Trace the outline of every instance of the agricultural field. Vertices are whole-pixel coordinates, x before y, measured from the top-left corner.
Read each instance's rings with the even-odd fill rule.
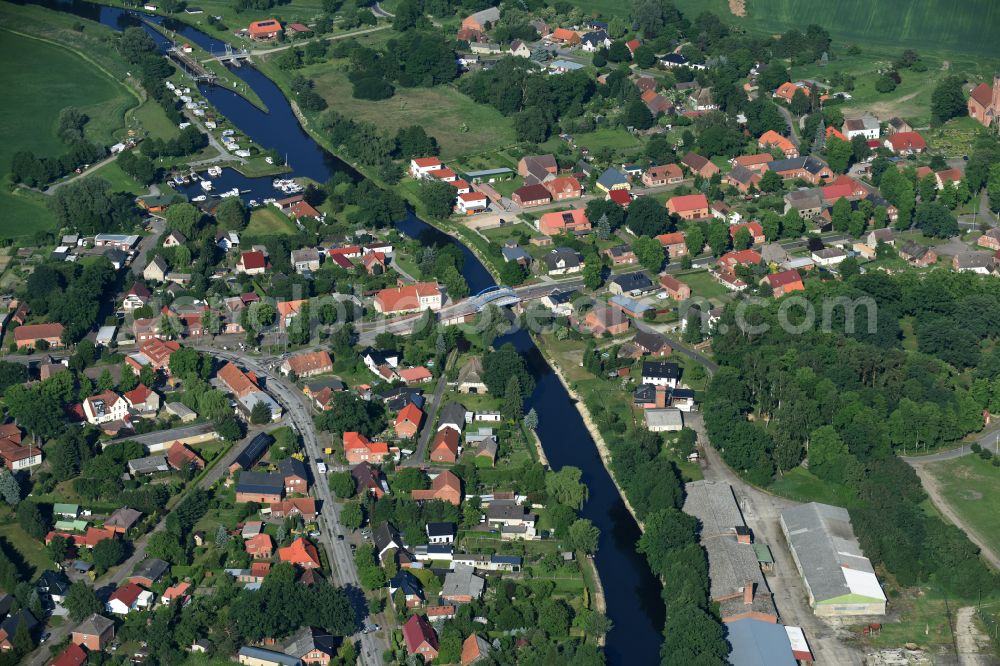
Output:
[[[899,2],[895,0],[835,0],[819,3],[812,0],[746,0],[746,17],[736,17],[730,10],[729,0],[676,0],[678,8],[692,18],[702,11],[713,11],[722,18],[752,31],[774,34],[794,28],[801,29],[812,23],[826,27],[835,39],[858,43],[863,49],[866,44],[888,45],[897,48],[913,48],[919,50],[944,50],[972,55],[997,56],[996,43],[993,32],[983,27],[1000,24],[1000,5],[992,0],[968,0],[958,3],[947,0],[923,0],[919,2]],[[605,0],[585,1],[578,5],[587,8],[613,4]],[[609,15],[627,11],[627,5],[619,4],[608,9]]]

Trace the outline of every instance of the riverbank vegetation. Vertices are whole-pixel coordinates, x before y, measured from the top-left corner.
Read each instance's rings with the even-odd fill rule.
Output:
[[[983,427],[983,410],[990,408],[1000,355],[993,349],[996,334],[986,322],[1000,307],[1000,289],[993,280],[969,274],[937,271],[927,275],[906,274],[896,277],[874,272],[842,281],[810,286],[805,295],[818,311],[838,297],[872,303],[849,311],[842,304],[833,309],[829,331],[811,330],[792,335],[774,318],[781,302],[747,306],[747,322],[766,324],[766,332],[747,332],[735,323],[733,308],[727,309],[712,340],[716,358],[722,366],[709,386],[704,412],[707,433],[728,464],[753,483],[764,486],[807,461],[810,472],[822,481],[845,490],[859,500],[849,504],[855,531],[867,556],[888,571],[904,587],[932,582],[958,596],[996,592],[998,581],[960,530],[920,508],[926,496],[915,473],[896,453],[930,450],[954,442]],[[912,317],[918,351],[903,351],[900,320]],[[799,322],[798,308],[792,308],[793,323]]]

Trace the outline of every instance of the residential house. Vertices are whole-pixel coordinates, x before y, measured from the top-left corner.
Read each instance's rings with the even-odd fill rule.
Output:
[[[397,592],[403,597],[405,608],[411,609],[420,607],[425,602],[423,587],[418,579],[406,569],[402,569],[388,582],[390,600],[395,604]]]
[[[46,570],[39,576],[35,586],[38,593],[55,603],[62,604],[70,588],[70,582],[66,575],[61,571]]]
[[[165,455],[152,455],[144,457],[132,459],[127,462],[128,473],[134,478],[144,475],[151,475],[162,472],[167,472],[171,469]]]
[[[333,372],[333,363],[332,359],[327,351],[317,351],[315,352],[305,352],[293,355],[284,360],[280,368],[281,374],[288,375],[294,373],[295,377],[304,378],[326,373]]]
[[[607,332],[611,335],[618,335],[627,331],[630,325],[630,319],[619,309],[610,307],[602,303],[598,303],[585,315],[583,325],[595,335],[599,336]]]
[[[449,428],[459,433],[464,429],[464,426],[467,421],[467,409],[459,403],[454,402],[450,402],[441,409],[441,413],[439,417],[438,430]]]
[[[124,421],[129,413],[129,405],[125,399],[113,391],[108,390],[99,394],[88,397],[83,402],[83,408],[86,420],[92,425],[97,425],[117,421]]]
[[[671,347],[664,336],[658,333],[651,331],[640,330],[636,334],[631,343],[644,355],[656,357],[665,357],[670,355],[672,351]]]
[[[429,458],[432,462],[447,463],[456,463],[459,452],[459,434],[454,430],[450,428],[446,428],[437,432],[430,446]]]
[[[126,507],[121,507],[113,512],[104,522],[104,528],[114,534],[127,535],[138,522],[142,516],[142,512]]]
[[[994,228],[990,228],[977,239],[977,245],[995,251],[1000,251],[1000,229]]]
[[[475,191],[459,194],[458,193],[456,209],[458,213],[468,215],[488,209],[488,197],[482,192]]]
[[[768,164],[768,170],[775,172],[784,179],[802,179],[814,185],[818,185],[834,177],[834,172],[821,160],[810,155],[806,156],[774,161]]]
[[[165,259],[162,256],[158,255],[149,261],[143,270],[143,276],[146,281],[160,282],[164,282],[166,274],[169,272],[169,267]]]
[[[686,284],[671,275],[664,274],[659,277],[659,284],[665,291],[669,297],[678,302],[683,301],[691,297],[691,288]]]
[[[34,443],[33,438],[26,446],[22,441],[22,436],[17,424],[11,423],[0,426],[0,459],[5,467],[12,472],[18,472],[41,464],[43,456],[41,447]]]
[[[711,87],[703,87],[695,90],[688,97],[688,104],[691,110],[698,112],[714,110],[720,108],[714,100],[713,92]]]
[[[171,230],[164,238],[162,245],[167,248],[182,246],[187,243],[187,237],[181,232],[177,230]]]
[[[258,41],[267,41],[278,38],[282,31],[281,23],[274,19],[265,19],[265,20],[250,22],[248,29],[248,33],[251,40]]]
[[[295,271],[301,274],[310,271],[317,271],[320,267],[320,254],[318,248],[303,248],[290,251],[290,261]]]
[[[753,188],[758,188],[761,178],[761,174],[738,165],[733,167],[729,173],[728,172],[722,181],[735,188],[740,192],[745,194]]]
[[[87,662],[88,656],[87,651],[80,646],[71,643],[53,660],[49,662],[49,666],[81,666]]]
[[[130,582],[148,588],[150,588],[164,577],[168,573],[170,566],[166,561],[156,558],[146,558],[137,564],[128,580]]]
[[[553,155],[549,154],[528,156],[523,157],[519,160],[517,170],[518,174],[524,178],[524,183],[527,185],[543,183],[555,177],[558,172],[558,165]]]
[[[408,403],[398,414],[395,421],[395,429],[397,436],[404,438],[411,438],[415,437],[423,421],[424,415],[423,411],[413,403]]]
[[[551,195],[553,201],[561,201],[569,199],[578,198],[582,195],[582,187],[579,181],[574,176],[565,176],[555,178],[542,184]]]
[[[317,515],[316,499],[311,497],[300,497],[298,498],[292,498],[273,503],[270,506],[272,518],[280,518],[301,516],[303,520],[308,521],[315,520]]]
[[[611,47],[612,41],[607,32],[603,29],[584,33],[580,38],[582,51],[591,52],[595,52],[603,48]]]
[[[669,213],[680,217],[685,220],[698,220],[710,217],[708,202],[705,194],[700,194],[683,195],[671,197],[667,202],[666,207]]]
[[[952,262],[953,271],[962,272],[971,272],[984,275],[988,275],[994,273],[996,262],[993,252],[977,251],[960,253],[954,256]]]
[[[766,240],[762,226],[759,222],[751,221],[751,222],[735,224],[730,226],[729,230],[731,238],[735,239],[738,232],[742,229],[746,229],[749,233],[753,244],[763,244]]]
[[[545,37],[549,42],[558,42],[565,46],[575,46],[581,43],[581,38],[579,33],[573,30],[559,27],[555,29],[552,33]]]
[[[409,285],[385,289],[377,293],[374,300],[374,309],[381,314],[399,314],[422,311],[428,309],[435,311],[442,307],[442,295],[437,282],[422,282]]]
[[[669,69],[680,67],[686,67],[691,65],[689,59],[682,54],[674,52],[675,53],[669,53],[659,58],[660,64]]]
[[[492,649],[491,644],[485,639],[476,634],[470,634],[468,638],[463,642],[460,660],[461,666],[470,666],[485,661]]]
[[[426,663],[432,661],[437,657],[439,644],[437,634],[426,618],[419,614],[413,614],[402,627],[403,636],[408,654],[412,656],[421,656]]]
[[[784,82],[773,92],[773,97],[781,100],[787,103],[791,102],[796,92],[801,91],[807,96],[811,96],[811,91],[808,86],[800,85],[790,82]]]
[[[308,493],[309,485],[309,475],[305,463],[297,458],[293,457],[289,457],[281,460],[277,465],[278,471],[283,480],[284,493],[288,495],[296,494],[305,495]]]
[[[454,523],[446,522],[431,522],[426,525],[426,533],[428,538],[428,542],[432,544],[450,544],[454,543],[456,532],[456,527]]]
[[[428,177],[429,173],[442,169],[444,165],[439,158],[435,157],[420,157],[410,159],[409,175],[412,177],[420,179]]]
[[[796,291],[803,291],[805,287],[798,271],[794,270],[786,270],[767,275],[762,281],[769,284],[775,298],[779,298],[784,295]]]
[[[899,155],[907,155],[921,153],[927,150],[927,144],[923,137],[915,131],[891,134],[884,142],[884,146],[893,153]]]
[[[411,491],[411,498],[416,501],[421,501],[438,500],[448,502],[456,506],[461,504],[462,497],[461,480],[450,471],[446,470],[437,475],[431,482],[431,488],[427,490],[415,490]]]
[[[679,366],[675,363],[663,361],[643,361],[641,370],[642,384],[647,384],[655,386],[663,386],[671,389],[676,388],[680,378],[681,371]]]
[[[611,259],[613,265],[628,265],[635,264],[637,260],[635,253],[629,245],[625,244],[620,244],[607,249],[603,252]]]
[[[343,433],[343,443],[347,462],[352,465],[364,462],[381,463],[390,452],[386,442],[373,442],[361,433],[349,431]]]
[[[969,115],[985,127],[990,127],[1000,115],[1000,73],[994,75],[992,88],[988,83],[981,83],[972,90],[967,105]]]
[[[958,187],[963,177],[963,172],[959,169],[946,169],[936,172],[934,175],[938,190],[940,190],[946,187]]]
[[[145,284],[141,282],[135,282],[127,292],[123,300],[122,307],[126,312],[130,313],[148,304],[152,298],[151,292]]]
[[[866,245],[872,249],[876,248],[879,242],[885,243],[889,245],[895,245],[893,230],[889,228],[874,229],[866,235]],[[997,235],[997,249],[1000,249],[1000,232]]]
[[[688,251],[684,232],[671,232],[673,233],[662,234],[655,237],[664,247],[667,252],[669,259],[672,260],[687,255]]]
[[[46,343],[49,348],[63,347],[62,339],[63,325],[58,323],[22,325],[15,328],[13,332],[15,344],[18,350],[26,348],[37,349],[42,342]]]
[[[668,165],[654,166],[649,168],[642,174],[642,184],[648,187],[654,187],[680,183],[683,179],[683,173],[678,165],[674,164],[666,164]]]
[[[539,183],[529,185],[525,185],[515,190],[511,196],[512,201],[523,208],[527,208],[547,204],[552,201],[552,194],[545,186]]]
[[[886,130],[887,135],[902,132],[910,132],[914,129],[908,122],[901,118],[894,116],[888,120]]]
[[[488,388],[482,378],[483,372],[482,359],[479,355],[471,358],[463,365],[458,374],[458,392],[465,393],[479,394],[488,392]]]
[[[514,39],[509,46],[509,53],[513,56],[526,58],[530,58],[531,54],[531,49],[525,42],[519,39]]]
[[[616,275],[610,279],[608,286],[608,291],[613,294],[620,295],[639,296],[650,292],[655,289],[653,283],[647,275],[640,271],[627,273]]]
[[[496,24],[500,17],[500,9],[497,7],[490,7],[474,13],[464,18],[461,25],[463,29],[475,30],[479,32],[485,32],[495,24]]]
[[[714,174],[719,173],[720,169],[710,160],[694,152],[688,152],[679,162],[689,169],[693,175],[697,175],[707,179],[711,178]]]
[[[146,609],[153,605],[153,592],[144,589],[135,583],[129,583],[116,589],[109,597],[105,605],[107,611],[117,615],[126,615],[135,610]]]
[[[285,641],[283,650],[284,654],[298,659],[307,666],[326,666],[336,658],[342,639],[334,636],[322,629],[309,626],[300,628]]]
[[[836,266],[847,258],[847,253],[839,248],[832,247],[818,250],[812,252],[811,257],[814,263],[821,266]]]
[[[273,556],[274,544],[272,538],[266,533],[260,533],[249,538],[244,541],[244,548],[248,555],[253,559],[269,559]]]
[[[403,551],[404,543],[397,530],[390,523],[384,522],[374,528],[372,532],[372,541],[376,557],[380,562],[384,561],[386,555],[392,551]]]
[[[752,172],[763,174],[767,169],[767,164],[773,161],[773,156],[769,153],[760,153],[752,155],[734,157],[730,162],[733,168],[738,167],[742,167]]]
[[[136,388],[131,391],[124,393],[123,397],[127,404],[128,408],[133,415],[148,417],[155,417],[160,407],[160,398],[158,394],[141,383]]]
[[[246,373],[237,366],[231,362],[227,362],[217,373],[217,377],[229,392],[238,398],[244,397],[252,393],[260,391],[255,375],[251,373]]]
[[[631,184],[627,176],[619,170],[609,166],[597,179],[596,187],[603,192],[607,193],[617,189],[622,189],[627,190],[631,189]]]
[[[113,641],[115,634],[115,624],[113,620],[98,614],[94,613],[78,625],[71,633],[71,643],[83,647],[92,652],[101,652]]]
[[[824,202],[820,191],[813,189],[801,189],[784,194],[785,208],[785,213],[794,209],[803,217],[813,217],[819,215],[824,210]]]
[[[500,44],[496,43],[479,41],[471,42],[470,41],[469,48],[472,53],[482,55],[496,55],[502,53],[502,48]]]
[[[256,275],[265,273],[267,265],[267,261],[263,252],[259,250],[254,250],[247,252],[243,252],[237,265],[237,271],[249,275]]]
[[[446,574],[440,597],[453,603],[470,603],[481,598],[485,589],[485,580],[477,575],[472,571],[467,569],[463,569],[450,572]]]
[[[573,307],[572,300],[577,292],[574,290],[566,290],[557,288],[541,299],[541,304],[554,313],[561,316],[569,316],[573,314]]]
[[[322,567],[319,555],[315,545],[303,537],[298,537],[287,547],[279,548],[278,552],[279,560],[283,562],[288,562],[302,569],[313,569]]]
[[[355,466],[351,470],[351,474],[354,479],[357,493],[361,496],[371,495],[378,499],[389,493],[389,487],[384,475],[379,468],[374,467],[365,461]]]
[[[242,471],[235,488],[235,501],[239,503],[253,502],[261,504],[268,504],[281,501],[284,491],[283,477],[279,473],[268,472]]]
[[[641,93],[641,99],[652,115],[657,116],[671,114],[674,110],[674,105],[672,101],[666,97],[657,93],[653,90],[647,90]]]
[[[786,158],[795,158],[799,156],[798,149],[792,141],[773,130],[767,130],[758,140],[758,147],[764,150],[778,149]]]
[[[842,126],[842,131],[848,141],[857,136],[861,136],[869,140],[875,140],[879,138],[881,130],[879,120],[874,116],[867,113],[858,118],[849,118],[845,120]]]
[[[580,272],[583,268],[584,264],[582,256],[574,250],[563,247],[551,250],[548,254],[541,256],[541,261],[545,266],[549,275],[560,275]]]
[[[489,504],[486,510],[486,522],[492,528],[500,530],[502,540],[526,539],[531,540],[537,538],[536,527],[538,516],[529,512],[526,508],[514,500],[494,499]]]
[[[29,635],[33,634],[38,626],[38,622],[34,615],[27,608],[22,608],[5,619],[0,624],[0,651],[7,652],[14,648],[14,641],[20,628],[24,625]]]
[[[149,366],[156,371],[163,371],[169,376],[169,361],[172,354],[180,349],[180,344],[175,341],[166,341],[155,338],[151,338],[142,342],[137,351],[126,356],[125,361],[135,374],[140,374],[143,367]]]
[[[167,457],[167,461],[170,466],[177,470],[183,469],[185,465],[190,466],[199,470],[205,468],[205,462],[203,458],[186,444],[179,441],[175,441],[168,450]]]

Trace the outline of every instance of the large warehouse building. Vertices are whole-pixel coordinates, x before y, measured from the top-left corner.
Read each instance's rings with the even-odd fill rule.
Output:
[[[806,585],[815,614],[821,616],[885,615],[886,599],[870,561],[864,556],[854,535],[848,512],[842,508],[814,502],[785,510],[781,515],[781,528],[790,547],[796,565]]]

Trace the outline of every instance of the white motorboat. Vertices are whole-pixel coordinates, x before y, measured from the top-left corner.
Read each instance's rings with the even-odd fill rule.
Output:
[[[200,181],[201,188],[206,191],[211,191],[213,188],[213,181],[206,179]]]

